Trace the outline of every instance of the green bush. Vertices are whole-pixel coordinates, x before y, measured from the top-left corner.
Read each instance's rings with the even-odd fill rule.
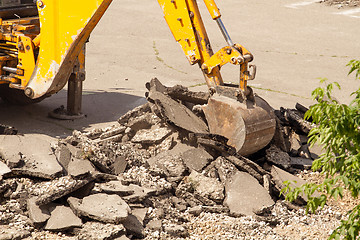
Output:
[[[307,211],[315,212],[319,207],[322,208],[326,203],[329,198],[342,198],[344,189],[348,189],[354,199],[358,197],[360,192],[360,88],[350,95],[354,98],[349,105],[339,103],[332,95],[332,90],[336,87],[340,89],[340,85],[337,82],[329,84],[325,87],[316,88],[312,93],[313,98],[318,102],[311,107],[304,117],[309,118],[311,117],[316,125],[309,134],[309,141],[310,145],[319,144],[323,147],[324,153],[312,163],[312,171],[320,171],[325,176],[324,181],[320,184],[309,183],[297,188],[293,188],[288,181],[286,187],[280,192],[286,195],[286,200],[293,201],[302,193],[308,197],[307,207]],[[338,239],[342,236],[346,239],[357,239],[360,231],[360,205],[356,205],[349,213],[346,220],[342,220],[340,226],[330,235],[329,239]],[[360,61],[352,60],[347,64],[350,68],[349,74],[354,73],[356,78],[360,80]],[[319,192],[320,196],[316,197],[312,196],[315,192]],[[326,78],[321,81],[325,82]]]

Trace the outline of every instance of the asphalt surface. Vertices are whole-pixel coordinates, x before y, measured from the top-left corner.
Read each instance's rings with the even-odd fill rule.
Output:
[[[0,123],[16,127],[21,134],[43,134],[53,137],[63,137],[69,135],[74,129],[81,130],[113,124],[120,116],[136,106],[144,103],[145,83],[155,76],[166,85],[182,84],[195,90],[199,89],[206,90],[202,74],[197,66],[190,66],[167,26],[157,1],[151,0],[134,1],[130,0],[115,1],[115,0],[93,33],[87,46],[87,77],[84,83],[83,110],[87,117],[81,120],[69,121],[54,120],[47,117],[48,112],[62,105],[66,105],[66,89],[37,104],[29,106],[10,106],[0,101]],[[256,78],[250,85],[275,108],[284,107],[294,107],[297,101],[309,106],[312,102],[311,97],[312,90],[320,85],[319,78],[326,78],[330,81],[338,81],[342,87],[342,91],[336,93],[337,98],[347,104],[350,100],[349,94],[360,86],[352,75],[348,76],[348,69],[345,65],[352,59],[360,59],[360,30],[359,26],[360,16],[360,8],[340,9],[311,1],[281,0],[256,1],[244,0],[218,1],[223,21],[229,32],[233,41],[243,45],[253,53],[258,70]],[[216,24],[210,18],[203,3],[199,1],[203,16],[212,45],[215,51],[226,45]],[[225,82],[238,82],[239,68],[231,65],[223,67],[222,72]]]

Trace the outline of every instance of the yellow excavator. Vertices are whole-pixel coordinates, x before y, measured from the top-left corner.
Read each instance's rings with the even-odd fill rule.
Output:
[[[85,45],[92,31],[113,0],[0,0],[0,97],[5,101],[18,104],[25,104],[37,102],[59,91],[68,83],[68,102],[66,112],[56,113],[59,118],[70,119],[81,117],[81,105],[82,83],[85,79]],[[276,122],[270,106],[247,86],[247,81],[255,78],[256,66],[248,64],[253,60],[253,55],[243,46],[232,41],[221,19],[221,15],[218,8],[213,0],[204,0],[211,17],[216,21],[225,39],[227,45],[214,53],[211,47],[196,0],[158,0],[166,21],[175,39],[180,45],[190,64],[198,64],[204,76],[211,95],[207,105],[203,109],[211,133],[223,135],[229,139],[228,144],[236,148],[239,153],[245,155],[251,154],[266,146],[272,140],[275,130]],[[239,66],[240,70],[239,84],[226,84],[223,80],[220,73],[221,67],[228,63]]]

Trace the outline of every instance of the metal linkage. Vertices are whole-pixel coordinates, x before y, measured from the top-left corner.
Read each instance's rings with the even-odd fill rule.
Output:
[[[67,110],[62,106],[49,113],[50,117],[63,120],[69,120],[78,119],[86,116],[81,112],[82,106],[82,90],[83,82],[85,79],[85,43],[82,50],[77,58],[73,71],[70,76],[68,80],[67,106]]]
[[[229,46],[234,46],[234,44],[231,39],[229,34],[226,29],[220,17],[216,19],[216,21],[225,39]]]

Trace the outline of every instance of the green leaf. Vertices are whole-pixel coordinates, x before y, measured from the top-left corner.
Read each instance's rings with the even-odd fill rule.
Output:
[[[341,85],[337,82],[327,84],[327,79],[323,78],[319,81],[326,87],[318,87],[312,91],[312,96],[316,102],[305,114],[306,119],[312,119],[316,126],[310,131],[308,143],[312,146],[316,143],[322,145],[324,151],[319,158],[312,162],[312,171],[320,170],[324,177],[323,182],[319,184],[306,184],[300,187],[292,188],[289,182],[285,184],[285,188],[281,190],[281,194],[286,194],[285,198],[292,202],[302,193],[309,197],[306,207],[306,211],[315,212],[317,208],[324,207],[329,197],[336,199],[344,197],[344,189],[350,192],[353,197],[358,197],[360,190],[360,88],[355,91],[351,94],[352,100],[349,105],[339,103],[333,95],[334,86],[341,91]],[[329,237],[331,239],[355,239],[358,237],[360,228],[360,204],[350,212],[347,219],[341,221],[339,227],[335,229]],[[360,78],[360,61],[356,60],[352,60],[346,65],[350,67],[349,74],[355,73],[355,78]],[[321,192],[320,197],[311,197],[315,191]]]

